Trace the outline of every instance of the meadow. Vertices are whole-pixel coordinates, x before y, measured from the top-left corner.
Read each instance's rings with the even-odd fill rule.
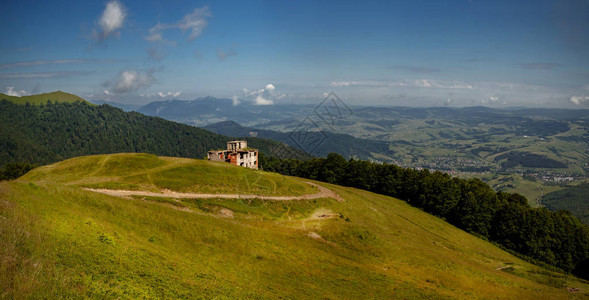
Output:
[[[252,185],[218,185],[218,193],[250,188],[251,193],[286,195],[312,194],[316,189],[301,179],[212,162],[137,154],[118,154],[80,157],[36,169],[15,181],[0,183],[0,298],[173,298],[443,298],[534,298],[586,298],[589,294],[589,282],[530,264],[437,218],[396,199],[356,189],[314,182],[339,194],[344,201],[328,198],[311,200],[271,201],[237,199],[182,199],[147,197],[115,197],[84,190],[88,186],[133,189],[211,192],[217,184],[210,176],[229,182],[241,182],[243,178],[262,178],[266,186],[275,186],[272,191]]]

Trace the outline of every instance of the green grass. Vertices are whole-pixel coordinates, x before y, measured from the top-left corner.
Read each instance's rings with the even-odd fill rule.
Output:
[[[142,182],[140,178],[154,179],[156,174],[168,174],[185,178],[186,188],[174,181],[179,189],[191,190],[196,185],[213,187],[205,180],[211,173],[235,182],[244,176],[258,174],[275,183],[280,194],[289,194],[288,184],[306,186],[301,180],[217,163],[134,154],[120,154],[83,157],[36,169],[18,180],[0,183],[0,298],[298,298],[362,299],[367,298],[528,298],[586,298],[589,294],[589,283],[575,278],[546,270],[523,261],[492,245],[396,199],[355,189],[319,183],[339,194],[345,200],[322,199],[299,201],[272,201],[233,199],[172,199],[141,197],[119,198],[82,190],[79,185],[93,182],[130,184],[157,189],[161,185]],[[219,214],[221,209],[232,210],[233,218]],[[580,288],[578,293],[568,293],[564,286]],[[323,238],[309,237],[312,231]],[[332,218],[317,217],[331,213]],[[161,173],[177,169],[183,171]],[[220,191],[228,191],[221,184]]]
[[[236,166],[221,162],[212,162],[203,160],[163,157],[147,154],[131,154],[123,153],[119,154],[88,156],[76,158],[35,169],[24,176],[24,180],[54,181],[63,184],[95,188],[159,191],[165,189],[180,192],[257,194],[278,196],[285,195],[299,195],[312,194],[318,192],[317,188],[313,187],[298,179],[271,173]]]
[[[24,104],[29,103],[35,105],[46,104],[49,100],[53,102],[65,102],[70,103],[79,101],[84,102],[90,105],[95,105],[88,102],[82,98],[78,96],[64,92],[60,91],[55,92],[47,93],[25,96],[19,97],[15,96],[11,96],[0,93],[0,100],[3,99],[19,104]]]

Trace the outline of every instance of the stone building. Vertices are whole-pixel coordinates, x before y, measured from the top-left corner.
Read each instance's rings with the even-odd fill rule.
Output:
[[[231,141],[227,143],[227,150],[214,150],[208,151],[208,160],[215,161],[222,161],[230,163],[236,165],[250,168],[254,169],[258,169],[258,149],[251,149],[247,147],[247,141]]]

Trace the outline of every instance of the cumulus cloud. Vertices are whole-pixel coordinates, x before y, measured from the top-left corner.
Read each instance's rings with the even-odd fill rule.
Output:
[[[584,105],[589,104],[589,96],[573,96],[569,99],[573,104],[578,105]]]
[[[234,106],[240,105],[244,101],[248,101],[255,105],[273,105],[275,100],[282,99],[287,96],[286,94],[277,92],[276,87],[272,84],[268,84],[263,88],[255,90],[250,90],[246,88],[243,88],[240,96],[236,95],[232,97]]]
[[[13,86],[7,86],[6,89],[5,94],[9,96],[14,96],[19,97],[27,95],[29,95],[29,93],[27,91],[23,90],[15,90]]]
[[[231,56],[236,56],[237,54],[238,53],[233,50],[228,51],[230,52],[223,52],[222,50],[218,49],[215,50],[217,57],[218,57],[220,61],[223,61],[227,58]]]
[[[149,29],[149,35],[145,39],[151,42],[163,42],[175,44],[175,42],[172,42],[165,39],[163,35],[164,31],[170,29],[181,29],[184,33],[189,32],[187,39],[189,41],[195,40],[202,32],[208,24],[207,18],[211,16],[208,6],[205,6],[201,8],[196,8],[192,13],[185,15],[179,22],[172,24],[158,23],[153,27]]]
[[[169,91],[167,93],[165,92],[158,92],[157,94],[160,98],[164,98],[169,97],[175,98],[181,95],[182,92],[180,91],[175,92]]]
[[[270,99],[265,99],[263,95],[258,95],[256,98],[254,103],[257,105],[273,105],[274,103],[274,101]]]
[[[485,104],[492,104],[497,103],[497,102],[499,99],[499,97],[496,97],[492,96],[485,99],[480,99],[480,103]],[[502,104],[506,104],[505,102]]]
[[[122,94],[134,91],[151,86],[155,80],[153,73],[155,72],[152,68],[151,70],[144,72],[133,70],[126,70],[120,71],[116,78],[112,81],[107,81],[104,85],[110,88],[106,91],[110,93]]]
[[[94,32],[94,36],[98,41],[102,41],[106,39],[112,35],[118,35],[120,34],[119,30],[122,28],[127,14],[126,9],[118,0],[114,0],[108,2],[101,16],[98,21],[99,30]]]

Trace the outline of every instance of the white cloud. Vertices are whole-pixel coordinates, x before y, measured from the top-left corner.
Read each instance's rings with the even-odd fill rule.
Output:
[[[105,89],[104,92],[105,95],[109,96],[110,94],[109,90],[107,89]]]
[[[98,24],[100,28],[100,32],[95,32],[95,37],[99,40],[104,40],[110,36],[114,34],[118,34],[118,31],[122,28],[127,14],[126,9],[118,0],[114,0],[107,3],[105,8],[101,16],[98,21]]]
[[[255,100],[255,104],[258,105],[272,105],[274,104],[273,100],[267,99],[265,99],[262,95],[258,95]]]
[[[19,97],[27,95],[29,95],[30,94],[26,91],[24,90],[15,90],[13,86],[8,86],[7,85],[5,94],[9,96],[14,96]]]
[[[149,34],[145,39],[151,42],[163,41],[162,31],[165,29],[167,29],[162,24],[158,22],[155,26],[149,29]]]
[[[178,26],[183,32],[190,31],[188,38],[189,41],[193,41],[195,39],[201,34],[202,30],[206,27],[208,23],[206,19],[208,17],[211,15],[208,6],[203,6],[205,7],[199,9],[197,8],[190,14],[184,16],[182,20],[178,24]]]
[[[187,40],[192,41],[197,38],[208,24],[207,18],[211,16],[208,6],[205,6],[201,8],[197,8],[191,13],[184,16],[181,20],[174,24],[167,24],[158,22],[156,25],[149,29],[149,35],[144,38],[151,42],[163,42],[175,44],[175,42],[171,42],[166,40],[163,35],[163,31],[170,29],[179,29],[185,32],[190,31]]]
[[[491,96],[486,99],[482,98],[481,100],[480,98],[480,103],[485,104],[495,104],[499,99],[499,97],[495,97]],[[506,102],[503,102],[503,104],[506,104]]]
[[[175,98],[181,95],[182,92],[180,91],[175,92],[169,91],[167,93],[165,92],[158,92],[157,94],[160,98],[164,98],[169,97]]]
[[[153,75],[154,71],[153,69],[146,72],[141,72],[134,70],[124,70],[120,72],[114,80],[114,82],[107,82],[103,85],[109,86],[111,91],[118,94],[122,94],[151,86],[155,80]]]
[[[432,84],[427,80],[423,79],[421,80],[415,80],[414,85],[418,87],[432,87]]]
[[[233,106],[236,106],[240,104],[240,101],[236,95],[235,94],[232,98],[233,102],[232,103]]]
[[[282,99],[288,95],[276,92],[276,87],[272,84],[267,84],[265,87],[257,90],[250,90],[246,88],[243,88],[241,97],[236,96],[238,95],[233,96],[233,105],[235,106],[239,105],[243,101],[248,101],[256,105],[273,105],[275,100]]]
[[[569,100],[576,105],[582,105],[589,104],[589,96],[571,96]]]

